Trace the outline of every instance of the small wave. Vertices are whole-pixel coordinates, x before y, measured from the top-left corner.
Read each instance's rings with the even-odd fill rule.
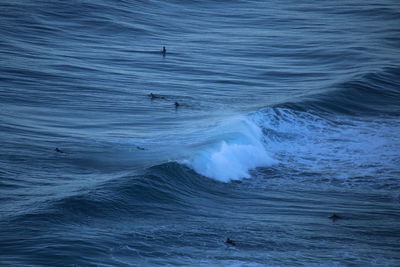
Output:
[[[199,179],[198,175],[194,171],[183,165],[174,162],[170,162],[154,166],[147,169],[144,174],[119,176],[95,185],[91,185],[86,188],[64,190],[63,193],[54,194],[44,197],[41,202],[37,201],[34,206],[25,204],[25,209],[12,214],[9,219],[13,220],[30,221],[34,221],[38,219],[41,221],[61,221],[65,222],[70,221],[78,222],[90,218],[107,218],[115,216],[139,216],[143,218],[149,216],[155,217],[169,212],[173,213],[179,210],[191,208],[186,201],[187,196],[199,195],[210,192],[209,188],[214,186],[210,186],[210,181],[203,179]]]
[[[396,68],[387,68],[379,72],[373,72],[367,73],[358,78],[338,84],[330,91],[314,95],[307,96],[295,101],[277,105],[277,107],[282,107],[304,111],[314,110],[332,113],[361,115],[382,114],[400,115],[400,81],[399,83],[400,70]]]

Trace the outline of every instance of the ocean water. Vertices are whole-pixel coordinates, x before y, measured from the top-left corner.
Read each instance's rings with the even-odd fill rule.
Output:
[[[400,4],[397,0],[367,1],[258,1],[96,0],[1,0],[0,8],[0,266],[24,267],[49,266],[99,267],[124,266],[400,266]],[[223,244],[228,237],[236,241],[236,246]],[[342,219],[330,220],[328,216],[337,213]],[[149,93],[159,96],[151,100]]]

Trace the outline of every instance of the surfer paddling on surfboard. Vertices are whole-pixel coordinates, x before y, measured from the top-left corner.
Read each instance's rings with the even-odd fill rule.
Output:
[[[233,246],[237,246],[236,245],[235,241],[234,241],[229,238],[228,237],[224,243],[227,245]]]

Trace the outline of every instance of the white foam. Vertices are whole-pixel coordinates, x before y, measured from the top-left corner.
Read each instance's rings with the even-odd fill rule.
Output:
[[[262,133],[259,127],[249,120],[243,117],[239,117],[231,120],[218,128],[218,141],[211,146],[199,152],[190,160],[186,162],[193,169],[200,174],[224,182],[228,182],[232,180],[237,180],[250,177],[250,170],[258,167],[271,165],[274,161],[268,154],[262,141]]]
[[[279,185],[293,183],[298,185],[300,181],[313,181],[309,185],[321,188],[321,184],[326,185],[355,187],[366,186],[370,188],[398,189],[398,184],[400,140],[398,135],[400,124],[397,119],[389,116],[383,117],[354,117],[339,115],[319,116],[309,112],[304,112],[281,108],[270,108],[249,115],[250,119],[256,122],[263,130],[265,134],[265,141],[268,145],[268,151],[284,170],[290,171],[290,175],[284,176],[279,181]],[[324,183],[327,179],[331,183]]]

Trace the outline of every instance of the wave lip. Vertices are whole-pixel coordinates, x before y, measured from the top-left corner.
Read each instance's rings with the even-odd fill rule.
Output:
[[[198,153],[190,160],[185,162],[198,173],[207,177],[215,179],[222,182],[228,182],[234,180],[238,180],[251,177],[249,171],[258,167],[272,165],[274,161],[267,152],[262,140],[262,132],[260,128],[248,119],[241,117],[230,121],[219,129],[220,139],[214,145],[203,150]]]

